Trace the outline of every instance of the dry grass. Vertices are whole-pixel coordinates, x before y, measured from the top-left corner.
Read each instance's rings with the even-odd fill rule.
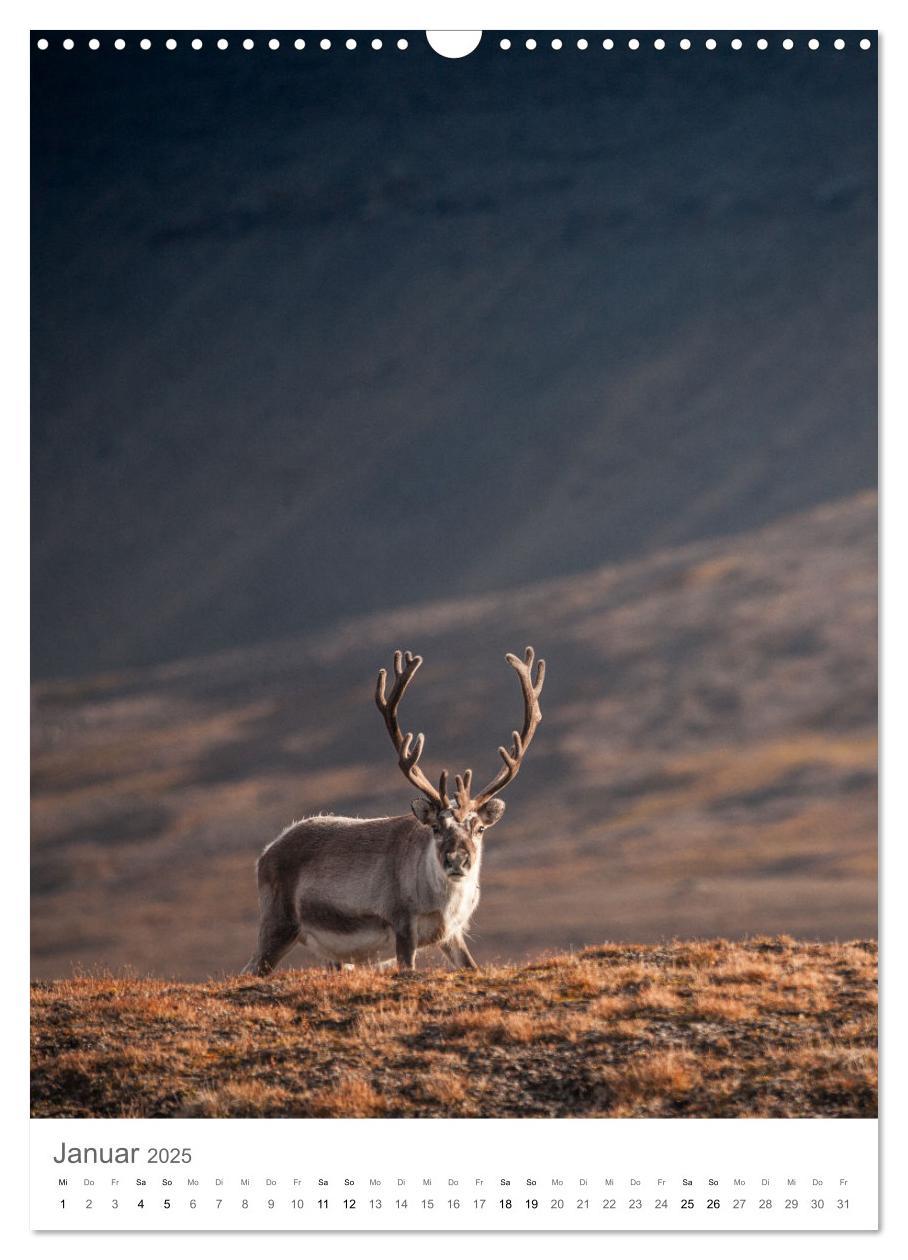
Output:
[[[869,941],[816,945],[778,936],[747,941],[684,941],[665,946],[605,945],[519,967],[494,967],[479,973],[421,972],[410,978],[368,968],[339,974],[311,970],[283,972],[266,981],[237,977],[192,984],[96,974],[33,985],[33,1115],[41,1116],[868,1116],[876,1113],[876,944]]]

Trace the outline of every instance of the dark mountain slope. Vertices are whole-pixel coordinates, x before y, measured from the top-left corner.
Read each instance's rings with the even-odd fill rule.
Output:
[[[268,50],[191,53],[185,36],[177,53],[50,51],[34,63],[34,659],[37,676],[77,674],[266,641],[328,625],[348,613],[496,591],[747,528],[875,483],[875,128],[872,54],[613,52],[502,55],[489,39],[467,62],[445,63],[414,38],[407,54]]]

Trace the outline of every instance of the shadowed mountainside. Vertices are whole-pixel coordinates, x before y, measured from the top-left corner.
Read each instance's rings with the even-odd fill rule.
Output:
[[[427,735],[426,770],[473,768],[478,778],[494,772],[497,748],[520,715],[519,687],[501,656],[530,642],[549,660],[541,727],[520,777],[507,794],[508,815],[488,837],[473,949],[481,962],[612,940],[774,932],[838,939],[875,935],[876,803],[875,496],[846,499],[737,536],[658,551],[647,558],[496,594],[413,605],[393,613],[356,617],[301,639],[34,688],[33,897],[34,975],[67,975],[73,965],[132,965],[141,972],[196,978],[240,967],[251,952],[256,914],[253,863],[258,850],[292,819],[321,810],[366,815],[404,812],[413,793],[399,772],[372,697],[375,674],[399,645],[423,653],[426,663],[403,703],[402,721]]]
[[[876,470],[876,51],[839,53],[721,48],[712,53],[601,50],[502,54],[490,37],[465,61],[446,62],[415,37],[407,53],[305,49],[191,52],[186,32],[174,53],[50,48],[33,60],[33,660],[37,678],[90,674],[307,634],[349,615],[498,591],[643,557],[654,550],[741,531],[874,486]]]

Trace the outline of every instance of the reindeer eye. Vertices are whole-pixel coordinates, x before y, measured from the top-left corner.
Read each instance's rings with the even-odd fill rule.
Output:
[[[477,833],[479,834],[483,833],[485,829],[486,829],[484,825],[480,825],[477,829]]]

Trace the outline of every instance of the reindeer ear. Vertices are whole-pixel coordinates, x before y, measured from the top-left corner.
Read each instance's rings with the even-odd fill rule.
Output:
[[[506,808],[506,804],[503,800],[497,799],[493,799],[479,809],[478,816],[482,822],[487,827],[493,826],[500,820],[504,813]]]
[[[435,805],[424,797],[415,798],[411,803],[411,808],[414,815],[421,824],[432,826],[437,820],[437,809]]]

